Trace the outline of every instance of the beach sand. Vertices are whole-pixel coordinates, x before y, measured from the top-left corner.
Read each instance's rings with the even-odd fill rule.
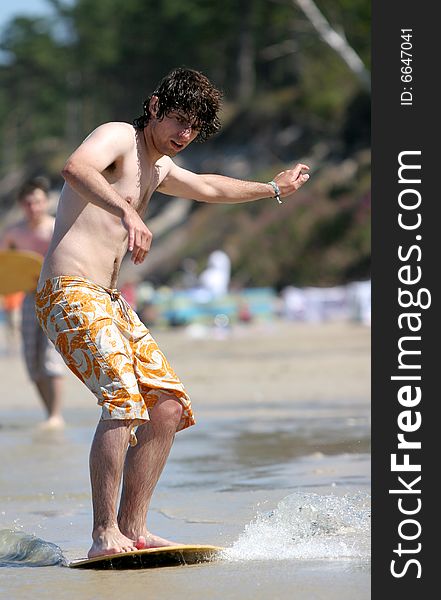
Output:
[[[0,557],[0,591],[10,598],[26,598],[30,589],[37,598],[119,598],[149,590],[148,598],[192,598],[197,593],[209,598],[300,599],[319,598],[349,600],[369,598],[370,406],[370,329],[354,323],[306,324],[278,321],[233,327],[232,331],[179,329],[151,331],[191,396],[198,425],[177,435],[171,457],[153,498],[149,526],[158,534],[186,543],[209,543],[229,548],[223,560],[209,565],[130,573],[77,572],[62,568],[16,569]],[[68,561],[85,555],[89,546],[91,515],[87,460],[90,443],[99,413],[95,399],[72,374],[66,373],[64,411],[67,427],[61,432],[45,432],[38,427],[44,416],[19,355],[6,356],[4,332],[0,331],[2,398],[0,402],[0,448],[3,460],[0,482],[0,530],[31,534],[59,545]]]
[[[194,337],[185,329],[150,330],[154,337],[188,390],[198,412],[221,404],[226,415],[227,407],[244,404],[248,407],[264,401],[268,409],[283,398],[285,403],[315,401],[323,403],[337,399],[343,404],[368,406],[370,399],[370,329],[357,324],[340,323],[310,324],[277,321],[233,328],[230,333],[207,329],[202,335],[207,337]],[[0,359],[0,378],[12,386],[15,406],[32,409],[39,405],[33,390],[26,376],[23,364],[18,354],[12,357],[4,356],[5,346],[3,341],[3,355]],[[95,399],[72,374],[67,371],[66,396],[65,404],[89,408]]]

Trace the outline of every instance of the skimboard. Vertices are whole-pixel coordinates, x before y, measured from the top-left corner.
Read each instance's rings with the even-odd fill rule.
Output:
[[[5,295],[17,292],[31,292],[36,289],[38,280],[42,265],[43,258],[40,254],[31,251],[9,250],[0,250],[0,294]]]
[[[215,546],[205,545],[177,545],[157,548],[144,549],[135,551],[97,557],[89,559],[81,559],[72,561],[68,564],[68,568],[93,569],[105,570],[112,569],[141,569],[165,567],[188,565],[211,561],[223,548]]]

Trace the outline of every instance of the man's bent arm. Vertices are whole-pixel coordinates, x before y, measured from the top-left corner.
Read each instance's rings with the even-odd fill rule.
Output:
[[[105,169],[128,151],[133,142],[124,124],[106,124],[96,129],[69,158],[62,172],[64,179],[73,190],[84,199],[96,205],[121,218],[122,223],[128,233],[128,249],[132,254],[132,260],[136,265],[143,261],[151,245],[152,235],[134,208],[113,189],[102,174]]]
[[[125,215],[126,211],[132,207],[115,191],[102,174],[108,167],[122,156],[128,149],[131,141],[122,124],[106,124],[99,127],[89,135],[86,139],[68,159],[62,171],[63,178],[76,193],[83,198],[121,218]]]
[[[247,202],[275,196],[275,192],[272,184],[241,180],[214,174],[203,174],[199,175],[178,167],[171,160],[169,170],[158,190],[166,194],[212,203],[232,203]],[[279,188],[281,198],[294,193],[310,177],[302,172],[309,169],[308,165],[298,164],[293,168],[282,172],[274,177],[274,181]]]
[[[102,174],[96,167],[92,166],[74,153],[67,161],[62,171],[62,175],[67,184],[80,196],[84,199],[123,219],[127,213],[133,211],[133,207],[113,189]]]

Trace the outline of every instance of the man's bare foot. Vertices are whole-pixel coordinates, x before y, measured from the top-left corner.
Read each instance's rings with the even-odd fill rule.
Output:
[[[65,422],[62,416],[60,415],[55,415],[51,416],[45,421],[40,424],[40,429],[45,430],[59,430],[64,428],[65,426]]]
[[[104,556],[126,552],[135,551],[137,548],[134,541],[123,535],[116,527],[106,529],[102,529],[92,534],[93,540],[93,544],[88,553],[89,558]]]
[[[160,547],[172,546],[181,545],[180,543],[171,541],[152,534],[146,531],[143,535],[133,536],[136,540],[135,545],[137,549],[159,548]]]

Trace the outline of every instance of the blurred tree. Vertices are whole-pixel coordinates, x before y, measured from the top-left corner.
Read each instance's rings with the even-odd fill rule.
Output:
[[[43,161],[47,153],[51,151],[54,139],[59,138],[64,122],[64,108],[65,98],[63,81],[64,77],[64,64],[65,57],[51,34],[51,28],[45,19],[32,20],[22,17],[14,20],[3,36],[1,48],[6,54],[7,62],[0,66],[1,89],[0,96],[0,121],[4,144],[2,150],[2,170],[8,170],[18,163],[29,161]]]
[[[368,0],[314,0],[322,21],[306,9],[304,0],[103,0],[48,0],[56,17],[33,19],[18,16],[5,28],[0,39],[0,133],[2,137],[0,173],[0,200],[3,182],[8,174],[44,170],[56,179],[68,153],[96,126],[108,120],[130,121],[141,113],[143,101],[163,75],[174,67],[184,65],[204,71],[224,91],[223,132],[204,149],[194,146],[183,158],[193,168],[246,177],[266,177],[298,156],[342,157],[369,146],[369,98],[359,74],[325,40],[323,24],[327,33],[346,43],[360,60],[360,72],[369,70],[370,42],[370,4]],[[339,221],[342,203],[323,199],[300,213],[300,220],[284,208],[284,218],[273,223],[265,210],[256,204],[241,208],[241,214],[250,216],[247,226],[259,227],[262,235],[230,237],[227,243],[240,249],[235,268],[253,278],[280,284],[292,276],[303,282],[312,277],[315,281],[325,273],[354,273],[367,266],[366,219],[358,220],[357,198],[367,190],[356,191],[357,182],[353,182],[353,201]],[[256,241],[273,249],[273,256],[255,265],[253,259]],[[322,254],[332,249],[332,259],[316,261],[315,249]],[[295,253],[281,242],[288,236],[296,239]],[[298,263],[298,256],[307,249],[311,260]],[[347,243],[343,254],[336,252],[337,240]],[[318,239],[329,239],[318,248]],[[216,232],[228,232],[217,224]],[[206,249],[206,241],[200,244],[200,251]]]
[[[279,89],[290,89],[291,103],[297,99],[302,118],[311,121],[309,108],[327,121],[332,114],[339,116],[358,87],[326,45],[318,40],[317,32],[305,19],[302,10],[293,8],[292,0],[223,0],[221,11],[219,1],[193,0],[163,0],[159,3],[152,0],[78,0],[68,3],[61,0],[49,0],[56,13],[56,19],[15,18],[4,32],[0,46],[8,59],[0,67],[0,128],[10,150],[3,158],[3,173],[15,163],[42,156],[42,147],[54,148],[56,141],[62,152],[74,146],[96,125],[110,119],[129,120],[139,112],[143,99],[166,72],[177,65],[186,65],[206,71],[225,92],[226,99],[252,110],[258,96]],[[363,59],[369,56],[369,2],[365,0],[320,0],[320,7],[327,18]]]
[[[370,75],[361,59],[357,53],[348,42],[344,33],[332,28],[313,0],[293,0],[294,3],[299,6],[321,38],[337,53],[359,79],[363,86],[370,91]]]

